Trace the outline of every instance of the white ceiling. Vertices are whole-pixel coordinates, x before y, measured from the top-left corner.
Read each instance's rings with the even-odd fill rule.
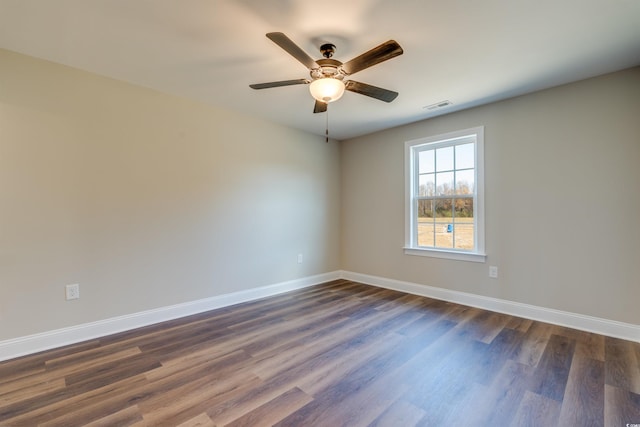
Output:
[[[337,139],[344,139],[513,96],[634,66],[640,64],[640,0],[297,0],[0,0],[0,47],[162,91],[249,114],[321,135],[325,132],[325,114],[312,114],[313,101],[306,86],[300,85],[254,91],[248,84],[309,77],[306,68],[264,36],[266,32],[283,31],[313,58],[321,58],[318,48],[322,41],[331,41],[337,46],[335,58],[344,62],[391,38],[402,46],[405,54],[351,76],[355,80],[397,91],[401,95],[390,104],[350,92],[329,107],[330,135]],[[423,107],[449,99],[453,106],[432,113]]]

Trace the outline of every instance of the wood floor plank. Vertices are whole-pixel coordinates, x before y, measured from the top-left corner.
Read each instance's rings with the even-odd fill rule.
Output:
[[[509,425],[512,427],[552,427],[556,426],[561,427],[595,427],[602,426],[601,422],[597,424],[563,423],[558,421],[561,408],[561,404],[556,401],[534,393],[526,391],[514,417]]]
[[[501,313],[486,312],[488,315],[482,317],[481,323],[477,329],[478,331],[478,340],[487,344],[490,344],[504,329],[509,321],[511,316],[508,316]]]
[[[87,411],[95,417],[103,412],[125,408],[134,402],[142,402],[152,398],[157,395],[167,395],[167,392],[177,390],[183,384],[192,382],[194,378],[200,378],[208,372],[219,372],[224,375],[225,369],[232,369],[228,366],[234,362],[241,362],[247,360],[246,356],[241,352],[236,352],[196,366],[183,366],[178,370],[157,369],[141,375],[108,385],[104,387],[77,395],[62,396],[38,410],[33,410],[22,417],[18,417],[15,421],[28,420],[35,424],[59,418],[68,421],[84,417]]]
[[[113,426],[124,427],[131,426],[142,421],[143,419],[139,409],[135,404],[126,408],[103,417],[92,422],[87,423],[84,427],[109,427]]]
[[[202,413],[197,416],[186,421],[178,425],[177,427],[215,427],[215,425],[211,419],[210,419],[206,413]]]
[[[49,371],[60,369],[73,365],[73,369],[77,369],[82,366],[88,367],[94,365],[141,353],[140,347],[128,345],[124,346],[118,343],[107,346],[102,346],[82,351],[77,351],[71,354],[63,355],[45,361],[45,368]]]
[[[605,367],[606,371],[605,382],[609,385],[631,391],[636,394],[640,394],[640,361],[636,356],[635,345],[631,342],[615,338],[607,337],[605,340]]]
[[[253,374],[246,365],[250,360],[244,352],[238,350],[202,364],[194,366],[173,366],[169,372],[160,369],[147,375],[150,384],[142,390],[137,391],[136,400],[144,414],[145,420],[152,422],[166,421],[169,417],[182,420],[174,424],[179,424],[236,395],[245,393],[254,387],[260,385],[264,382]]]
[[[559,425],[564,426],[578,425],[581,426],[596,426],[601,425],[604,418],[604,362],[583,357],[576,353],[572,361],[568,380],[563,401],[568,404],[562,406],[560,417]]]
[[[273,425],[313,400],[313,398],[298,388],[294,387],[266,403],[238,418],[225,426],[230,427],[245,427],[261,425]]]
[[[312,310],[306,310],[301,315],[283,319],[284,324],[279,324],[272,328],[265,330],[259,331],[259,335],[243,346],[244,350],[253,355],[259,355],[268,351],[275,346],[282,346],[288,343],[296,343],[303,337],[325,333],[332,328],[348,322],[349,317],[341,311],[354,309],[360,306],[360,302],[354,299],[343,299],[329,306],[320,306]]]
[[[605,417],[605,421],[604,425],[608,427],[622,426],[626,426],[630,424],[640,424],[640,395],[634,393],[624,389],[606,384],[605,387],[605,406],[604,411]]]
[[[341,348],[350,348],[354,342],[360,342],[364,339],[374,339],[392,327],[394,320],[407,323],[413,319],[405,319],[395,312],[388,312],[378,313],[374,311],[367,311],[363,315],[346,322],[339,328],[335,328],[333,332],[341,332],[337,334],[325,334],[300,346],[296,346],[296,351],[286,357],[282,357],[280,346],[271,352],[256,357],[256,368],[254,372],[262,378],[270,378],[295,366],[299,366],[304,360],[309,360],[322,355],[328,351],[338,354]],[[410,312],[409,316],[416,316]]]
[[[391,382],[386,379],[377,379],[372,382],[365,385],[356,393],[347,396],[340,405],[334,405],[323,410],[317,419],[316,423],[328,426],[345,427],[365,427],[370,425],[384,412],[388,410],[399,397],[409,386],[405,384],[398,384],[394,383],[393,388],[398,392],[395,394],[388,393]]]
[[[414,341],[403,337],[403,341],[392,342],[386,341],[380,343],[376,352],[363,363],[346,372],[341,372],[339,376],[319,389],[310,392],[314,397],[314,401],[294,413],[282,421],[279,425],[333,425],[330,423],[324,424],[326,420],[333,419],[338,406],[347,409],[355,407],[355,403],[349,403],[342,405],[342,402],[353,402],[352,395],[357,392],[359,397],[362,390],[377,390],[382,386],[387,394],[390,388],[394,389],[393,398],[388,400],[388,404],[393,403],[405,386],[393,368],[402,366],[422,351],[424,344],[432,342],[454,326],[451,322],[442,321],[438,326],[427,332],[416,340],[422,345],[415,345]],[[366,404],[371,399],[355,397]],[[389,386],[392,378],[396,379],[395,386]],[[376,405],[372,410],[381,410],[380,405]],[[345,416],[351,416],[353,412],[349,412]]]
[[[511,316],[510,321],[504,326],[511,329],[519,330],[518,331],[523,333],[527,333],[529,329],[534,322],[534,321],[530,319],[526,319],[513,316]]]
[[[466,397],[471,390],[469,383],[477,379],[487,351],[487,346],[483,342],[468,339],[458,330],[453,329],[446,334],[433,346],[433,350],[442,349],[448,350],[443,358],[441,351],[433,352],[424,352],[412,360],[411,365],[420,360],[429,368],[412,370],[418,375],[414,378],[404,377],[411,387],[402,398],[427,411],[429,424],[436,425],[447,423],[461,405],[466,403]]]
[[[534,368],[508,359],[495,378],[476,402],[474,422],[478,423],[478,425],[495,426],[506,426],[510,425],[517,412],[518,408],[520,407],[528,385],[534,373]]]
[[[604,336],[582,331],[576,331],[575,335],[577,336],[576,343],[576,353],[581,357],[604,362],[605,360],[605,338]]]
[[[526,343],[526,345],[522,345],[513,356],[513,359],[518,362],[532,366],[537,366],[547,345],[549,339],[553,331],[553,325],[540,322],[534,322],[528,330],[527,330],[523,339]]]
[[[490,384],[505,364],[509,359],[513,360],[515,355],[518,353],[523,345],[523,334],[513,329],[506,328],[501,331],[487,347],[485,356],[480,361],[481,363],[478,368],[477,381],[483,384]]]
[[[40,357],[32,356],[30,357],[24,357],[7,362],[0,363],[0,391],[4,389],[11,388],[14,381],[27,377],[34,375],[32,374],[40,373],[45,371],[45,359]]]
[[[431,306],[429,309],[425,309],[421,316],[414,321],[396,331],[402,335],[415,338],[418,335],[422,334],[425,330],[429,328],[437,321],[446,317],[449,311],[453,311],[455,305],[450,304],[447,310],[434,309]]]
[[[296,372],[278,376],[267,381],[263,381],[247,390],[243,393],[239,393],[232,396],[224,401],[210,407],[206,412],[215,425],[226,425],[234,421],[267,404],[285,393],[295,387],[295,382],[300,373]]]
[[[35,399],[26,399],[22,402],[24,406],[20,406],[17,410],[11,406],[2,409],[0,412],[1,424],[24,426],[37,425],[60,418],[66,419],[73,415],[75,409],[81,410],[90,406],[94,406],[102,411],[108,412],[113,409],[111,400],[115,398],[122,398],[124,391],[135,389],[139,386],[148,384],[144,376],[140,375],[135,377],[112,383],[106,386],[98,388],[93,388],[85,392],[76,392],[72,390],[66,393],[57,393],[54,398],[47,396],[43,399],[39,397]],[[130,406],[128,402],[123,402],[116,411]],[[85,419],[84,424],[94,419]]]
[[[58,378],[54,379],[37,381],[37,383],[25,385],[24,384],[16,384],[16,387],[12,389],[8,389],[5,393],[0,394],[0,407],[6,406],[16,402],[18,402],[30,397],[39,396],[47,393],[63,390],[66,386],[64,378]]]
[[[418,425],[419,423],[427,414],[424,410],[403,400],[399,400],[395,402],[374,420],[370,425],[370,427],[381,427],[394,426],[413,427]]]
[[[532,380],[531,391],[562,403],[568,378],[576,342],[565,337],[557,335],[552,335],[549,340],[536,370],[535,378]]]
[[[412,320],[417,314],[408,310],[385,312],[384,316],[374,322],[370,320],[361,326],[364,332],[360,334],[357,341],[350,340],[334,342],[332,347],[327,351],[319,352],[313,347],[307,354],[299,353],[295,363],[288,367],[285,374],[299,379],[294,382],[307,392],[306,387],[320,386],[325,388],[333,388],[338,383],[342,388],[340,370],[327,371],[325,367],[332,366],[333,360],[346,361],[344,355],[351,352],[365,349],[368,342],[373,342],[387,331],[392,330]],[[216,422],[224,424],[226,420],[233,418],[233,413],[227,410],[216,413],[209,412],[210,417]],[[260,376],[272,381],[265,383],[265,386],[273,387],[275,386],[282,387],[278,380],[279,377],[284,377],[282,372],[275,376],[265,373]],[[385,342],[382,346],[378,344],[375,355],[380,351],[386,348],[392,348],[392,342]],[[360,359],[360,366],[365,366],[372,361],[366,357]],[[235,402],[233,410],[237,411],[239,406],[251,404],[248,402]],[[323,376],[327,381],[316,381],[319,370],[323,371]],[[347,372],[345,376],[351,376],[354,372]],[[344,364],[348,367],[352,365],[348,363]]]
[[[640,344],[452,303],[338,279],[328,283],[178,319],[0,363],[0,426],[223,426],[407,426],[479,425],[504,426],[622,426],[640,422]]]
[[[185,422],[213,407],[222,407],[227,402],[246,396],[265,383],[256,376],[242,376],[238,378],[232,376],[219,380],[204,375],[204,377],[193,380],[163,395],[156,394],[153,399],[149,399],[139,404],[147,425],[177,425]],[[277,390],[273,394],[280,394]]]
[[[385,407],[379,399],[372,401],[372,397],[369,392],[375,387],[371,384],[376,380],[375,372],[380,372],[400,355],[397,353],[400,346],[395,349],[379,353],[378,357],[370,359],[368,363],[319,392],[314,395],[314,400],[285,418],[274,426],[300,426],[304,425],[323,426],[348,426],[352,416],[356,415],[367,416],[372,416],[371,422],[390,405],[393,400],[387,402]],[[354,407],[353,399],[348,399],[357,391],[362,398],[357,400],[360,406],[372,405],[366,413],[356,411],[357,407]],[[386,393],[389,389],[385,389],[386,399],[390,399]],[[342,402],[349,402],[343,406]]]
[[[385,351],[394,346],[399,345],[402,340],[402,337],[391,336],[383,343],[374,340],[368,343],[363,343],[350,349],[338,348],[324,354],[314,359],[314,364],[309,366],[310,374],[296,382],[298,386],[307,393],[311,395],[315,395],[337,384],[343,378],[362,365],[370,362],[370,360],[376,357],[380,351]]]
[[[153,357],[143,353],[109,362],[96,367],[69,374],[64,378],[67,386],[79,385],[77,386],[99,387],[126,378],[135,376],[152,370],[161,367],[160,362]]]
[[[65,391],[62,389],[69,384],[66,379],[68,375],[80,372],[86,369],[98,368],[109,362],[118,360],[141,353],[136,347],[126,350],[110,354],[106,354],[101,357],[97,357],[92,360],[85,360],[84,358],[76,363],[61,365],[57,365],[54,367],[48,366],[45,370],[39,371],[29,376],[21,377],[10,384],[0,385],[0,407],[2,407],[25,398],[15,398],[16,394],[33,397],[39,395],[44,399],[47,392],[56,392],[55,395],[63,396]]]
[[[90,350],[88,357],[84,352],[80,353],[81,358],[65,361],[65,363],[57,363],[58,359],[54,362],[50,364],[46,363],[47,376],[63,376],[67,378],[73,375],[79,375],[83,372],[96,372],[100,370],[104,370],[110,367],[125,363],[135,357],[139,359],[146,357],[141,355],[142,351],[137,347],[129,347],[118,351],[117,349],[109,348],[109,351],[102,354],[97,354]]]

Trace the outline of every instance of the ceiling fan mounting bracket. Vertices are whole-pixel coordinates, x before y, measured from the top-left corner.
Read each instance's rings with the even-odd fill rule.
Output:
[[[320,46],[320,51],[323,56],[323,57],[328,59],[332,57],[335,52],[336,47],[334,44],[330,43],[325,43]]]

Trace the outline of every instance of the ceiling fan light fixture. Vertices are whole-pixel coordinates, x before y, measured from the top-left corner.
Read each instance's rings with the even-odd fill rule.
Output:
[[[335,78],[326,77],[314,80],[309,87],[311,95],[318,101],[328,103],[335,101],[341,98],[345,90],[345,86],[344,82]]]
[[[308,69],[310,78],[270,82],[248,85],[253,89],[261,89],[304,84],[309,84],[310,93],[315,100],[313,112],[318,113],[327,112],[328,103],[339,100],[346,90],[386,102],[391,102],[398,96],[397,92],[370,85],[353,80],[342,81],[348,76],[393,58],[404,53],[401,47],[395,40],[389,40],[344,63],[332,58],[335,51],[335,45],[325,42],[320,48],[323,58],[315,60],[283,33],[279,32],[266,33],[267,37]]]

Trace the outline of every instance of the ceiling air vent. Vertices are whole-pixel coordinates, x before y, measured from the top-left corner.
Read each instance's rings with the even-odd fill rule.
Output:
[[[425,109],[429,111],[431,111],[443,108],[452,105],[452,102],[448,100],[444,100],[437,103],[433,104],[423,107]]]

